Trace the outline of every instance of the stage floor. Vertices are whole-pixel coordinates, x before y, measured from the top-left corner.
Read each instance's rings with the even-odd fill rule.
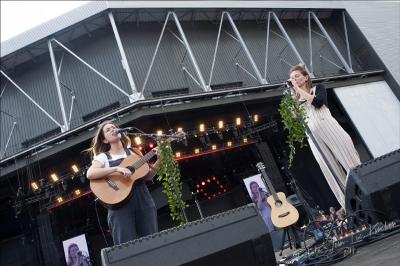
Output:
[[[398,233],[389,237],[367,245],[357,248],[354,254],[339,262],[331,265],[340,266],[400,266],[400,233]],[[296,250],[287,248],[282,251],[282,256],[279,255],[279,251],[275,251],[275,255],[277,262],[284,257],[288,256],[296,252]],[[313,241],[309,239],[307,245],[311,245]]]
[[[366,266],[400,266],[400,233],[381,240],[359,248],[356,250],[355,254],[348,258],[347,258],[340,262],[332,265],[339,266],[357,266],[361,265]]]

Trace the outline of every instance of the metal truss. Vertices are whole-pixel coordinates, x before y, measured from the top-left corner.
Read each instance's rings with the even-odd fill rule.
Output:
[[[193,75],[189,73],[185,67],[183,69],[184,72],[189,74],[189,75],[205,92],[210,91],[209,85],[208,87],[205,82],[202,74],[193,53],[191,48],[188,42],[185,34],[182,28],[178,18],[175,12],[168,12],[159,38],[148,70],[140,93],[142,97],[147,84],[149,77],[151,71],[157,54],[159,49],[160,44],[170,17],[171,15],[180,34],[180,38],[173,34],[185,47],[191,61],[195,70],[198,80],[195,79]]]
[[[318,34],[326,39],[342,63],[347,73],[353,73],[347,28],[346,23],[346,16],[345,12],[342,13],[348,62],[343,57],[327,32],[313,11],[308,11],[308,23],[309,37],[310,59],[309,70],[294,44],[275,12],[267,10],[261,14],[259,20],[263,19],[264,14],[268,14],[267,21],[265,50],[264,71],[263,76],[260,72],[247,46],[230,13],[226,11],[221,11],[220,15],[217,16],[219,20],[219,26],[208,82],[205,81],[176,13],[172,11],[167,12],[160,35],[142,86],[140,92],[136,86],[118,30],[117,25],[112,12],[108,11],[108,17],[121,58],[121,63],[123,68],[126,73],[130,87],[130,92],[128,93],[60,42],[54,38],[50,38],[47,42],[57,93],[60,108],[62,116],[62,124],[58,121],[25,92],[8,76],[2,70],[1,73],[38,108],[60,128],[62,132],[70,131],[70,125],[76,97],[71,89],[71,105],[67,111],[63,97],[61,86],[67,87],[60,81],[60,75],[62,68],[64,59],[65,51],[69,53],[111,85],[127,97],[131,104],[139,100],[145,100],[143,94],[149,79],[161,42],[166,30],[170,32],[185,48],[185,54],[182,59],[182,71],[200,87],[205,92],[210,92],[221,35],[224,20],[228,20],[232,33],[224,32],[239,43],[241,48],[238,53],[243,51],[253,71],[248,70],[236,62],[235,65],[246,73],[261,85],[268,85],[268,59],[270,32],[285,40],[295,55],[299,63],[305,64],[310,76],[314,78],[313,58],[311,33]],[[64,50],[58,66],[56,60],[53,49],[52,43],[58,44]],[[183,63],[187,54],[194,69],[195,73],[190,73],[187,67]],[[270,29],[271,18],[275,21],[281,33],[280,34]],[[175,33],[166,26],[170,20],[173,20],[178,32],[179,33]],[[311,20],[314,19],[322,33],[314,32],[311,27]],[[321,55],[320,58],[341,69],[343,68]],[[282,57],[281,61],[289,66],[293,66]],[[122,22],[128,19],[133,14],[129,14],[128,16],[122,19]],[[74,28],[70,32],[70,38],[74,33]],[[11,135],[14,130],[15,124],[11,130]],[[137,20],[139,16],[136,10]],[[184,15],[190,15],[190,11]],[[5,152],[0,155],[5,156]],[[193,11],[191,14],[193,20]],[[7,147],[10,137],[10,136],[7,142]],[[16,54],[18,57],[19,50]],[[214,24],[218,25],[218,21]]]
[[[354,72],[351,65],[351,60],[349,44],[345,16],[344,11],[343,14],[343,19],[345,35],[347,50],[349,61],[349,65],[346,61],[340,52],[330,36],[318,18],[313,11],[309,11],[308,15],[309,33],[310,56],[310,58],[311,66],[312,64],[312,51],[311,30],[311,18],[313,18],[316,23],[333,50],[341,62],[344,67],[346,72],[349,73],[354,73]],[[342,69],[342,68],[332,62],[321,56],[321,58],[322,58],[336,66]]]
[[[265,74],[265,78],[267,74],[267,61],[268,49],[269,37],[270,23],[271,15],[278,27],[288,43],[295,55],[298,60],[298,62],[304,64],[306,69],[310,76],[310,77],[314,78],[315,77],[312,71],[309,71],[308,67],[307,66],[301,56],[290,37],[283,26],[278,17],[273,11],[269,11],[268,14],[267,38],[266,47],[266,55]],[[281,61],[287,62],[285,61],[281,59]]]
[[[131,96],[136,100],[141,99],[140,95],[138,93],[130,68],[120,37],[112,12],[109,12],[108,14],[110,21],[114,34],[115,39],[117,43],[122,59],[121,61],[123,68],[126,72],[130,86],[131,86],[132,94]]]
[[[245,54],[251,65],[255,74],[255,76],[253,75],[247,70],[236,62],[236,65],[242,69],[253,78],[257,80],[260,84],[267,84],[265,77],[263,78],[258,68],[255,63],[253,58],[244,41],[231,16],[229,12],[225,11],[223,11],[221,15],[221,17],[219,27],[216,44],[215,46],[213,58],[208,84],[207,86],[210,87],[212,80],[213,75],[217,52],[221,34],[222,26],[224,20],[224,16],[226,16],[235,34],[235,37],[230,34],[227,34],[230,36],[234,39],[240,43],[242,49],[244,50]]]
[[[1,70],[0,69],[0,73],[12,83],[22,94],[26,97],[36,106],[48,117],[58,126],[64,131],[62,132],[66,131],[64,125],[61,124],[42,107],[31,97],[16,83],[4,72]],[[66,120],[65,118],[64,123]]]

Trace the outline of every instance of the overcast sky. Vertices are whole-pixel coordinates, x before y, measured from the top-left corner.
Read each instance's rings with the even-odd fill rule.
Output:
[[[56,17],[90,1],[7,1],[1,0],[1,42],[2,42],[32,28]]]

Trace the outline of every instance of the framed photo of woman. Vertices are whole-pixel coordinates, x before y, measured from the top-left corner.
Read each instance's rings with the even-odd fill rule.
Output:
[[[251,176],[247,178],[243,179],[245,185],[250,197],[257,207],[262,217],[266,224],[269,231],[275,230],[275,229],[272,223],[271,216],[271,208],[266,200],[270,194],[263,181],[260,174],[256,174],[258,175]]]

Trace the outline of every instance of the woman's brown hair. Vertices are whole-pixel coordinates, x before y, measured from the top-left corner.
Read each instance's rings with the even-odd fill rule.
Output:
[[[92,140],[91,147],[84,151],[92,153],[91,154],[92,158],[100,153],[107,152],[110,148],[110,144],[106,143],[104,143],[104,134],[103,129],[105,125],[110,124],[117,126],[113,121],[109,120],[108,120],[106,121],[105,121],[100,124],[96,133]],[[131,140],[130,139],[126,134],[120,132],[121,136],[121,141],[122,145],[126,148],[130,148],[131,144]]]
[[[303,76],[308,76],[308,80],[306,81],[306,85],[307,89],[311,89],[313,86],[311,78],[308,73],[306,69],[304,64],[300,64],[293,66],[289,71],[289,77],[291,73],[295,71],[299,71]],[[295,99],[298,100],[299,100],[300,96],[299,93],[295,93]]]

